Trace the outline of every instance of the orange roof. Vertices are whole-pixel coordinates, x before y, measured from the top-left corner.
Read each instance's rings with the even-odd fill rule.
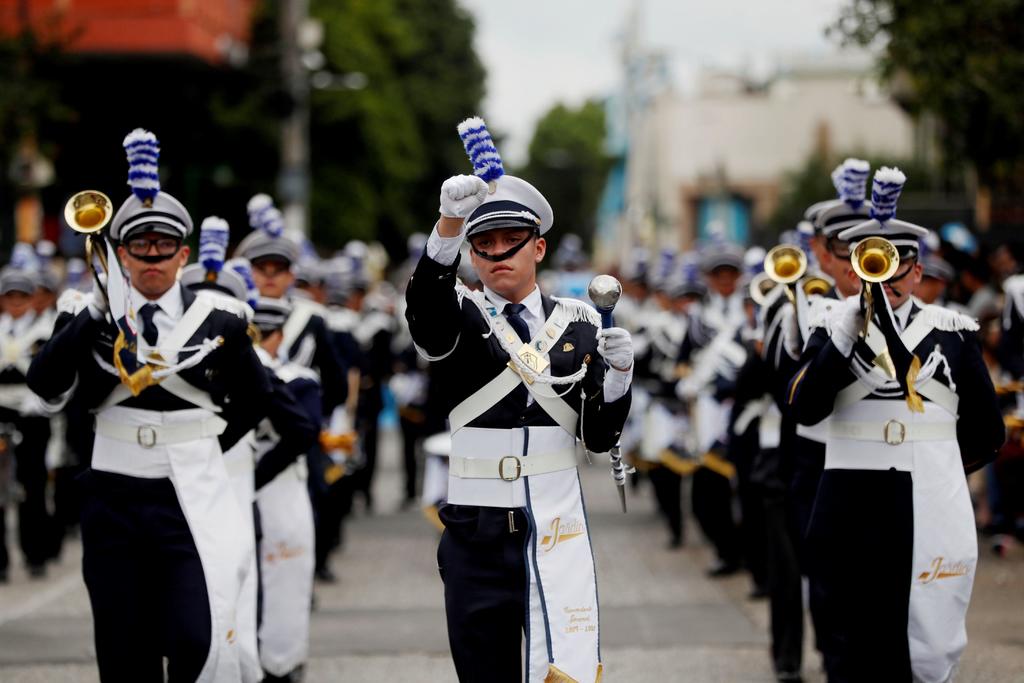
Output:
[[[0,34],[11,35],[21,31],[23,23],[22,12],[27,9],[28,22],[33,29],[47,39],[59,38],[69,52],[78,53],[115,54],[174,54],[191,55],[212,63],[222,63],[227,59],[226,48],[233,43],[248,43],[254,0],[0,0]]]

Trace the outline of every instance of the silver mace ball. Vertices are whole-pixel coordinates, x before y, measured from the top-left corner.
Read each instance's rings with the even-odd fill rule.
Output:
[[[615,277],[606,274],[602,274],[593,278],[588,287],[588,295],[595,305],[600,310],[610,310],[614,308],[620,298],[622,291],[622,287],[619,281]]]

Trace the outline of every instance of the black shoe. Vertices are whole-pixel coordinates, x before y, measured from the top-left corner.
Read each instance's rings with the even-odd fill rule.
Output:
[[[27,568],[29,576],[33,579],[40,579],[45,578],[46,574],[46,564],[29,564]]]
[[[337,577],[329,567],[321,567],[316,569],[315,574],[316,580],[321,583],[333,584],[338,582]]]
[[[681,549],[684,545],[684,540],[680,537],[672,537],[669,541],[667,545],[667,550],[674,550]]]
[[[776,680],[782,683],[802,683],[802,677],[799,671],[776,671]]]
[[[716,578],[728,576],[734,574],[740,570],[739,564],[726,562],[720,560],[706,570],[707,576]]]
[[[5,584],[9,582],[9,576],[8,569],[4,568],[5,569],[0,569],[0,584]]]

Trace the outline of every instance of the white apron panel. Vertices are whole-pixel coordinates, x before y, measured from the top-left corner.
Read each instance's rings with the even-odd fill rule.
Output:
[[[310,621],[314,567],[314,527],[313,512],[307,489],[307,472],[304,458],[300,458],[260,490],[257,495],[262,527],[261,564],[263,588],[263,616],[260,628],[261,659],[266,672],[278,676],[285,675],[308,660]]]
[[[949,679],[967,643],[965,621],[977,564],[978,551],[973,512],[958,446],[955,442],[919,442],[915,448],[916,466],[913,475],[914,507],[914,548],[908,631],[912,669],[916,678],[925,683],[943,683]]]
[[[249,567],[248,558],[253,551],[254,539],[248,534],[241,510],[230,483],[217,438],[205,439],[167,446],[172,479],[179,502],[186,517],[201,559],[211,605],[212,634],[210,655],[196,683],[217,683],[242,680],[241,652],[236,611],[244,578]]]
[[[710,450],[716,440],[727,441],[727,433],[732,401],[716,402],[709,393],[702,392],[697,396],[695,408],[696,416],[694,420],[696,430],[698,454],[703,454]]]
[[[254,482],[254,442],[253,433],[249,432],[224,454],[224,461],[234,493],[238,501],[247,539],[254,539],[246,561],[245,575],[242,580],[237,612],[237,623],[239,655],[243,683],[258,683],[263,677],[263,672],[259,659],[257,632],[258,576],[256,564],[255,531],[253,505],[255,495]]]
[[[575,469],[528,477],[529,511],[534,525],[528,547],[530,591],[530,631],[528,641],[528,682],[542,683],[552,667],[580,682],[597,680],[600,665],[598,597],[594,561],[578,476]]]
[[[659,401],[652,401],[643,420],[643,427],[640,439],[640,454],[644,460],[652,462],[660,462],[661,453],[673,445],[679,426],[679,419]]]

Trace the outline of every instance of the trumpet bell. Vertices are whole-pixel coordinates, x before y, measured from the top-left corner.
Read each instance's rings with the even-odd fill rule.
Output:
[[[851,266],[860,279],[867,282],[880,283],[890,279],[899,268],[900,259],[897,248],[887,239],[880,237],[870,237],[858,242],[851,253]]]
[[[832,283],[823,277],[815,275],[810,275],[805,277],[800,281],[800,285],[805,295],[822,295],[828,292],[832,288]]]
[[[760,272],[753,276],[750,282],[749,289],[750,298],[759,306],[763,306],[767,300],[767,295],[777,284],[765,272]]]
[[[764,263],[764,272],[775,282],[779,284],[790,284],[798,281],[805,273],[807,266],[807,257],[803,250],[798,246],[786,244],[781,244],[773,248],[767,253]]]
[[[65,220],[71,229],[81,234],[91,234],[99,232],[108,224],[113,216],[113,207],[111,201],[107,195],[98,191],[88,190],[79,192],[72,196],[65,205],[64,214]]]

